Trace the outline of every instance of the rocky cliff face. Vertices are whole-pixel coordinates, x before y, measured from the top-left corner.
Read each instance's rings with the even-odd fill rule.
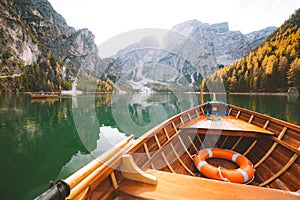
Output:
[[[53,55],[65,65],[69,67],[75,74],[82,65],[87,69],[94,70],[99,60],[97,47],[94,42],[94,36],[88,29],[78,30],[68,26],[64,18],[54,10],[49,2],[45,0],[16,0],[12,1],[6,0],[0,0],[0,36],[1,40],[0,51],[2,53],[0,64],[6,59],[12,61],[18,65],[30,65],[36,63],[38,64],[47,57],[49,53]],[[5,66],[1,64],[1,71],[2,75],[9,75],[17,73],[21,71],[18,67],[7,64]]]
[[[210,55],[214,57],[215,60],[218,65],[230,65],[237,60],[247,55],[251,50],[259,45],[272,33],[276,30],[276,27],[270,27],[257,31],[245,35],[238,31],[230,31],[229,27],[227,22],[215,24],[210,25],[196,20],[192,20],[174,26],[171,30],[177,32],[186,36],[200,43],[201,46],[210,53]]]
[[[276,28],[271,27],[245,35],[238,31],[229,31],[228,23],[222,23],[209,25],[196,20],[192,20],[174,26],[164,37],[161,41],[154,37],[144,38],[141,42],[132,45],[118,52],[118,54],[114,57],[123,70],[123,78],[129,81],[135,90],[145,90],[144,86],[156,84],[165,85],[193,86],[196,88],[200,85],[202,78],[210,75],[217,70],[223,65],[230,65],[235,61],[245,56],[254,48],[261,44]]]
[[[104,79],[108,79],[117,87],[124,89],[147,90],[154,85],[160,87],[173,85],[198,87],[203,77],[210,75],[218,69],[220,65],[228,65],[246,55],[250,50],[258,45],[273,31],[274,27],[244,35],[238,31],[229,31],[227,23],[209,25],[195,20],[184,22],[173,27],[165,36],[162,41],[152,37],[146,38],[140,42],[122,50],[113,58],[101,60],[98,54],[98,50],[94,42],[94,35],[87,29],[78,30],[68,26],[64,18],[54,10],[48,0],[0,0],[0,78],[15,77],[21,77],[13,82],[8,79],[0,79],[0,90],[4,90],[19,87],[22,91],[44,85],[37,89],[59,90],[63,87],[64,79],[70,80],[81,70]]]

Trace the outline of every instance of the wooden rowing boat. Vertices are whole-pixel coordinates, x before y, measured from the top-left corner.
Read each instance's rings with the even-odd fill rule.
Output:
[[[43,194],[37,199],[48,199],[55,197],[59,199],[183,199],[300,199],[300,127],[296,125],[255,112],[232,105],[229,105],[215,101],[197,106],[173,117],[146,133],[135,141],[131,137],[120,143],[114,148],[108,151],[66,179],[59,182]],[[209,179],[199,172],[194,163],[193,157],[199,150],[214,147],[232,150],[248,158],[254,164],[255,174],[253,181],[247,184],[242,184]],[[223,159],[213,158],[206,161],[212,165],[230,169],[237,168],[236,163]]]
[[[30,97],[33,99],[49,99],[58,98],[58,95],[53,93],[30,93]]]

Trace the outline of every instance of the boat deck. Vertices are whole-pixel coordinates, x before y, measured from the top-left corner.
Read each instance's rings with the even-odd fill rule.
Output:
[[[300,158],[300,126],[283,121],[264,114],[257,113],[246,109],[230,105],[229,116],[221,116],[220,120],[208,120],[205,113],[211,108],[224,114],[224,104],[214,102],[214,107],[210,107],[206,104],[200,105],[183,112],[167,120],[133,141],[133,135],[128,139],[122,141],[112,148],[69,177],[65,181],[72,190],[67,199],[97,199],[110,200],[137,199],[141,200],[152,199],[263,199],[300,199],[300,184],[299,180]],[[255,171],[255,177],[251,185],[238,184],[208,179],[196,168],[193,158],[196,153],[202,149],[215,147],[232,150],[248,158],[253,164]],[[229,170],[239,168],[235,163],[224,159],[213,158],[206,160],[209,164]],[[61,195],[55,186],[44,193],[48,196]],[[212,114],[208,117],[215,118]]]
[[[265,129],[252,124],[246,122],[233,116],[223,116],[219,117],[222,119],[218,120],[209,120],[205,115],[201,115],[201,116],[184,125],[181,129],[187,131],[198,131],[198,133],[201,133],[201,130],[211,130],[209,131],[218,130],[234,132],[240,132],[257,133],[271,135],[275,134]]]
[[[157,185],[151,185],[126,179],[122,181],[118,190],[121,196],[125,199],[191,199],[189,200],[198,199],[208,200],[215,199],[261,199],[262,197],[266,197],[266,199],[290,199],[288,200],[299,199],[300,194],[286,192],[284,191],[279,191],[267,188],[257,187],[240,184],[237,184],[219,181],[211,180],[205,178],[201,178],[188,176],[165,172],[152,170],[148,170],[148,173],[158,178],[158,182]]]

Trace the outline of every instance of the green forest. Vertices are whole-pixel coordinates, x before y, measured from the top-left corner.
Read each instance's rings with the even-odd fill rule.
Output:
[[[40,61],[34,64],[28,65],[24,65],[19,63],[15,61],[11,61],[5,57],[1,59],[2,61],[0,67],[2,73],[7,74],[5,70],[8,69],[4,66],[10,65],[14,65],[14,68],[18,68],[20,76],[7,76],[0,78],[0,87],[1,91],[10,91],[12,87],[15,91],[59,91],[63,89],[70,89],[72,83],[63,77],[63,73],[62,72],[63,68],[62,62],[55,58],[52,54],[48,54],[46,59]],[[70,70],[66,69],[65,75]]]
[[[62,90],[70,90],[72,87],[72,80],[68,79],[68,74],[77,74],[74,70],[64,67],[64,63],[49,52],[45,60],[40,60],[36,63],[29,65],[25,65],[21,64],[16,61],[11,61],[6,58],[0,58],[2,61],[0,65],[1,72],[5,74],[10,74],[5,70],[8,68],[4,67],[8,65],[13,65],[14,67],[19,69],[20,76],[0,76],[0,91],[5,92],[28,92],[26,91],[35,92],[41,91],[48,92],[58,92]],[[84,91],[111,92],[113,91],[113,86],[107,81],[101,80],[90,74],[82,72],[78,75],[81,81],[77,88]]]
[[[251,52],[245,57],[236,62],[231,66],[226,66],[215,73],[211,76],[202,80],[200,87],[200,91],[209,91],[207,90],[219,91],[234,92],[286,92],[290,86],[300,88],[300,57],[299,59],[300,51],[300,8],[278,29],[272,34],[268,38],[264,43]]]

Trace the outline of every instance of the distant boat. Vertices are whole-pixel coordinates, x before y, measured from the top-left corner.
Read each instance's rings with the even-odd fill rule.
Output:
[[[30,93],[31,98],[34,99],[47,99],[58,98],[58,94],[52,93],[46,93],[40,92],[42,93]]]
[[[300,199],[300,126],[296,125],[262,114],[218,101],[211,101],[183,112],[169,119],[146,133],[135,141],[132,137],[124,140],[64,180],[60,180],[57,184],[41,195],[36,199],[155,199],[287,199]]]

